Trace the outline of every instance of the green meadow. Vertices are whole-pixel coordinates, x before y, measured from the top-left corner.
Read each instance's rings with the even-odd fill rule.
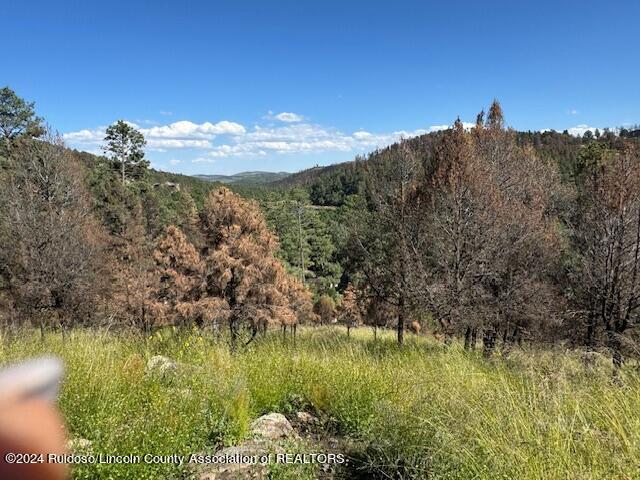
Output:
[[[634,365],[625,366],[616,381],[612,380],[611,362],[603,355],[587,366],[578,352],[514,350],[508,358],[483,359],[479,353],[467,353],[457,344],[446,346],[429,337],[410,336],[403,347],[398,347],[391,332],[373,337],[369,328],[354,329],[349,338],[340,327],[302,328],[294,341],[271,331],[240,352],[231,353],[226,341],[198,331],[162,330],[148,337],[75,329],[65,337],[51,332],[43,341],[37,333],[2,339],[0,350],[2,364],[50,352],[64,359],[67,371],[59,402],[72,438],[89,440],[92,454],[184,454],[212,452],[247,439],[250,422],[264,413],[279,412],[289,417],[302,410],[330,419],[327,434],[349,440],[348,465],[337,474],[345,478],[515,479],[640,479],[640,378]],[[116,465],[76,465],[75,479],[177,479],[192,476],[191,468],[158,464]],[[270,478],[317,478],[317,465],[277,465]],[[163,374],[148,373],[147,362],[153,355],[164,355],[178,362],[179,369]],[[290,443],[287,451],[306,452],[309,445]]]

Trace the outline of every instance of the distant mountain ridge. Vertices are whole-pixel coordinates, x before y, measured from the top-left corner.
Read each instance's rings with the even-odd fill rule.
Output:
[[[202,174],[198,175],[194,175],[194,177],[204,181],[224,183],[227,184],[243,184],[260,185],[275,182],[283,179],[291,175],[289,172],[277,172],[255,171],[248,171],[246,172],[242,172],[232,175],[208,175]]]

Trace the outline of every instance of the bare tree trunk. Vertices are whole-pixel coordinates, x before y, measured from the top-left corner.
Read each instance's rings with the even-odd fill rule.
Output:
[[[592,306],[589,314],[587,320],[587,326],[585,338],[585,343],[588,351],[592,351],[595,345],[596,317],[594,311],[594,307]]]
[[[514,343],[520,334],[520,327],[515,325],[512,335],[505,335],[503,347],[503,354],[506,358],[511,352]]]
[[[465,333],[464,346],[464,350],[467,351],[471,349],[472,328],[469,326],[467,326]]]
[[[397,340],[399,345],[403,345],[404,339],[405,314],[405,301],[404,294],[401,292],[399,300],[398,314],[397,333]]]
[[[236,351],[238,338],[237,325],[237,319],[235,318],[235,314],[232,313],[230,318],[229,321],[231,340],[231,351],[234,352]]]
[[[496,329],[492,326],[484,329],[483,336],[483,356],[486,358],[490,358],[495,348],[495,343],[497,335]]]
[[[611,329],[607,331],[608,341],[608,345],[611,352],[614,371],[613,373],[614,377],[617,377],[619,369],[622,367],[624,360],[622,352],[622,347],[618,333]]]

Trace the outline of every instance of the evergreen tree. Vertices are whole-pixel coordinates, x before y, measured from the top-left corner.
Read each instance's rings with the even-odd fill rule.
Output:
[[[119,120],[107,128],[105,139],[106,144],[104,148],[105,152],[110,156],[116,167],[121,173],[122,184],[125,185],[127,175],[132,178],[140,178],[148,167],[149,163],[144,157],[144,147],[146,143],[143,135],[131,125],[122,120]]]
[[[36,116],[33,102],[27,102],[23,99],[17,96],[15,92],[7,86],[0,90],[0,141],[6,147],[12,141],[23,136],[31,138],[38,137],[44,133],[42,126],[42,119]]]

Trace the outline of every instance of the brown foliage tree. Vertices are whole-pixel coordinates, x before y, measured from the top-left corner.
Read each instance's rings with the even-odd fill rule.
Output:
[[[350,334],[350,329],[357,326],[361,321],[361,317],[360,304],[356,290],[352,285],[348,285],[343,295],[339,310],[339,319],[347,328],[348,337]]]
[[[559,180],[554,166],[536,157],[532,149],[518,145],[514,131],[504,129],[501,106],[496,101],[490,108],[486,127],[481,114],[473,131],[466,131],[458,119],[452,129],[443,134],[431,153],[422,154],[406,141],[379,153],[366,165],[369,171],[366,193],[369,207],[354,235],[362,257],[361,266],[367,286],[380,299],[394,306],[398,313],[398,341],[402,344],[402,336],[409,311],[426,308],[433,314],[447,337],[466,332],[468,346],[479,328],[483,329],[486,355],[493,351],[498,333],[502,331],[505,342],[517,341],[524,332],[531,333],[553,317],[558,295],[546,280],[550,270],[558,258],[559,235],[552,212],[552,197]],[[533,309],[533,296],[538,301]]]
[[[374,295],[367,297],[363,296],[362,306],[363,316],[363,323],[372,327],[374,335],[374,339],[377,339],[377,333],[379,328],[390,326],[396,323],[397,310],[394,306]]]
[[[153,256],[156,266],[156,271],[159,277],[156,291],[153,293],[156,323],[186,326],[194,323],[200,326],[210,323],[216,319],[223,302],[219,299],[206,296],[207,285],[205,278],[205,264],[196,249],[189,241],[181,230],[174,226],[170,226],[165,229],[165,234],[157,243]]]
[[[116,317],[118,325],[141,328],[148,332],[156,322],[156,317],[161,314],[156,310],[158,306],[151,296],[158,287],[158,280],[152,271],[151,250],[142,219],[141,207],[138,203],[128,214],[117,233],[109,237],[108,250],[111,268],[109,277],[112,286],[110,298],[109,312]]]
[[[517,145],[513,131],[504,130],[501,109],[495,101],[491,108],[486,129],[480,119],[472,132],[466,132],[459,121],[445,135],[436,151],[433,174],[424,191],[428,201],[425,233],[428,245],[419,264],[427,284],[427,304],[448,335],[465,331],[465,345],[469,348],[474,344],[478,327],[484,330],[485,354],[489,355],[493,350],[500,330],[506,343],[518,340],[525,330],[529,332],[548,318],[553,318],[553,307],[559,302],[546,277],[557,258],[559,235],[550,211],[551,197],[559,180],[553,167],[535,156],[531,149]]]
[[[289,278],[282,264],[275,256],[278,247],[276,237],[269,231],[258,206],[253,202],[244,200],[224,187],[210,193],[205,203],[201,218],[201,226],[205,244],[202,255],[204,261],[208,296],[222,299],[231,334],[232,346],[236,345],[244,331],[248,331],[247,344],[255,337],[259,325],[256,321],[271,323],[294,323],[295,315],[287,294],[290,288]]]
[[[155,319],[159,323],[183,324],[193,322],[201,325],[224,320],[229,326],[233,349],[241,342],[246,344],[252,341],[259,329],[275,324],[291,327],[293,332],[298,322],[312,318],[310,292],[298,281],[286,272],[283,265],[275,256],[278,247],[276,238],[269,230],[256,204],[242,199],[225,187],[211,192],[204,205],[199,226],[198,238],[201,244],[196,246],[176,227],[169,227],[157,244],[154,256],[156,266],[155,273],[158,283],[152,296]]]

